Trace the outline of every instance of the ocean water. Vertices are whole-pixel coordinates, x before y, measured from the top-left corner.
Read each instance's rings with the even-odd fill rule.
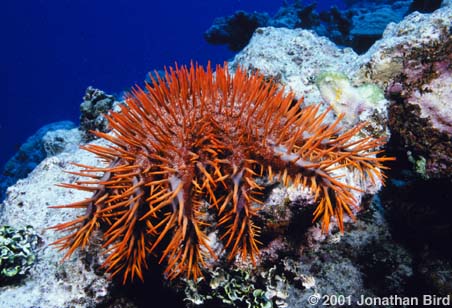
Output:
[[[209,60],[216,65],[229,59],[235,55],[224,46],[213,46],[206,43],[202,35],[211,25],[215,18],[233,14],[236,10],[255,11],[265,11],[273,15],[284,1],[267,0],[171,1],[137,1],[115,0],[111,1],[63,0],[36,0],[32,1],[7,1],[3,6],[0,19],[3,43],[0,53],[2,107],[4,113],[0,120],[0,132],[2,143],[0,154],[0,167],[4,164],[27,138],[43,125],[56,121],[69,120],[78,123],[79,107],[86,88],[91,85],[110,93],[120,93],[135,84],[142,84],[148,71],[161,68],[176,63],[184,64],[192,60],[205,63]],[[332,5],[342,5],[342,1],[318,1],[317,10],[327,9]]]

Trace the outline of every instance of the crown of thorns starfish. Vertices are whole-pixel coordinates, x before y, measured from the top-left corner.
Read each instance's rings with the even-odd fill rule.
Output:
[[[144,89],[136,87],[130,93],[120,111],[107,115],[112,134],[96,132],[97,136],[111,142],[110,146],[84,145],[84,149],[97,155],[108,163],[105,167],[79,165],[81,172],[69,172],[88,179],[60,186],[91,192],[92,196],[88,199],[54,208],[84,208],[85,213],[74,220],[51,227],[68,233],[53,244],[66,251],[65,259],[78,248],[87,246],[95,229],[103,229],[103,247],[108,251],[103,267],[113,275],[122,274],[124,282],[137,276],[142,279],[150,255],[158,255],[167,264],[165,274],[170,280],[182,274],[195,280],[202,275],[207,258],[217,257],[208,240],[208,232],[217,231],[229,261],[238,256],[254,263],[259,253],[259,229],[253,222],[262,205],[263,188],[259,183],[259,178],[280,182],[285,185],[300,184],[310,189],[317,204],[313,220],[321,220],[322,228],[327,232],[331,217],[335,216],[342,231],[344,213],[353,217],[352,208],[359,206],[352,193],[361,189],[346,184],[337,177],[337,170],[344,168],[355,168],[361,176],[374,182],[384,180],[382,163],[392,158],[376,157],[386,140],[357,137],[364,124],[345,131],[340,125],[341,115],[331,124],[325,124],[324,120],[330,110],[319,112],[319,105],[302,106],[302,99],[296,101],[292,93],[284,94],[282,88],[257,73],[248,74],[240,68],[232,76],[226,67],[217,66],[214,75],[209,64],[206,69],[194,64],[167,70],[163,78],[157,74]],[[208,223],[207,215],[215,218],[215,223]]]

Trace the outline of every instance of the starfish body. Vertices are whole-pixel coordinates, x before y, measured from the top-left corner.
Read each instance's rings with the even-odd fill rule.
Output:
[[[164,77],[156,76],[144,89],[134,88],[119,112],[111,112],[106,116],[113,134],[95,132],[97,136],[111,142],[111,146],[87,145],[82,147],[107,161],[107,167],[81,166],[81,171],[73,173],[91,179],[61,186],[92,192],[92,198],[54,208],[85,208],[85,214],[72,221],[63,223],[51,228],[70,232],[53,244],[66,251],[65,259],[78,248],[87,246],[95,229],[103,228],[103,245],[108,253],[103,266],[114,275],[122,273],[124,282],[135,277],[142,279],[150,254],[158,254],[160,262],[166,261],[165,275],[171,279],[183,274],[195,280],[202,275],[208,259],[217,257],[209,241],[208,232],[217,231],[228,259],[232,261],[237,257],[256,263],[259,251],[259,229],[254,220],[262,206],[263,187],[258,180],[262,178],[287,184],[301,184],[310,189],[317,204],[313,220],[320,220],[324,231],[328,230],[331,217],[335,216],[342,231],[344,214],[354,217],[352,209],[358,205],[352,193],[361,189],[346,184],[337,177],[337,170],[351,168],[359,170],[360,175],[373,181],[383,181],[382,163],[390,158],[376,157],[385,141],[381,139],[361,138],[357,137],[364,124],[344,131],[340,125],[341,115],[331,124],[325,124],[324,120],[330,110],[319,112],[319,105],[302,106],[302,99],[296,101],[293,94],[284,94],[284,90],[257,73],[249,75],[240,68],[232,76],[226,67],[217,66],[215,74],[208,68],[192,65],[167,70]],[[215,217],[215,223],[208,219],[209,215]]]

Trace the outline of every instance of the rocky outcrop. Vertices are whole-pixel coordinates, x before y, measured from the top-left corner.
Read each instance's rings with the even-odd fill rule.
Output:
[[[249,13],[242,11],[236,11],[233,15],[225,17],[220,17],[215,19],[212,26],[203,34],[208,43],[216,45],[227,45],[230,50],[234,51],[238,51],[242,49],[246,46],[255,30],[259,27],[267,25],[269,17],[268,14],[255,12],[253,13]]]
[[[422,177],[430,177],[439,178],[450,177],[452,169],[452,144],[450,140],[452,133],[452,125],[451,108],[449,102],[452,96],[451,80],[452,50],[452,34],[451,30],[452,8],[446,7],[429,14],[421,14],[416,12],[410,15],[402,23],[389,25],[381,39],[361,58],[361,67],[357,73],[364,80],[372,81],[386,89],[388,97],[393,101],[390,110],[391,117],[390,126],[394,136],[398,141],[395,146],[402,156],[412,162],[414,170]]]
[[[96,136],[91,133],[91,131],[108,132],[108,124],[104,115],[115,106],[115,96],[107,94],[103,91],[90,86],[87,89],[80,107],[81,114],[80,117],[80,126],[79,128],[83,135],[83,138],[85,142],[96,139]]]
[[[0,287],[0,306],[13,308],[26,307],[92,307],[107,300],[111,282],[99,270],[99,255],[95,248],[87,252],[78,251],[75,256],[61,264],[64,253],[49,245],[60,236],[48,228],[74,218],[82,213],[75,210],[55,210],[48,206],[69,203],[73,200],[86,198],[89,194],[79,191],[70,191],[54,184],[73,181],[74,176],[64,171],[77,170],[75,166],[69,164],[73,161],[85,164],[102,164],[94,156],[80,149],[73,153],[65,153],[45,159],[26,179],[19,180],[16,184],[7,190],[7,197],[3,204],[3,210],[0,220],[0,225],[10,225],[19,228],[30,226],[35,230],[40,239],[36,252],[37,261],[30,269],[26,279],[18,283]]]
[[[80,138],[80,134],[73,123],[69,121],[62,121],[45,125],[23,143],[16,154],[6,163],[0,177],[0,203],[4,198],[7,187],[11,186],[19,179],[24,178],[43,160],[47,157],[69,149],[73,144],[77,144]]]

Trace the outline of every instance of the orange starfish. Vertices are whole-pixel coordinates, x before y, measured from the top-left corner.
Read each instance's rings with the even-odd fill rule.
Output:
[[[51,228],[70,233],[53,243],[61,249],[67,249],[66,259],[78,248],[87,246],[94,230],[101,228],[103,232],[103,245],[109,254],[103,266],[114,275],[122,273],[124,282],[137,276],[142,279],[149,255],[157,253],[167,263],[165,274],[170,280],[184,273],[187,278],[198,279],[207,265],[207,259],[216,257],[208,237],[208,232],[217,232],[230,261],[239,256],[254,263],[259,253],[258,228],[253,221],[262,205],[263,188],[258,179],[278,180],[285,185],[300,184],[309,188],[318,204],[314,214],[314,220],[320,219],[324,230],[328,230],[331,217],[335,216],[342,231],[344,212],[353,217],[352,207],[358,207],[352,191],[361,191],[356,187],[347,185],[334,175],[340,168],[356,168],[365,179],[384,181],[382,162],[392,158],[376,157],[385,142],[383,138],[356,138],[364,123],[344,132],[340,125],[341,115],[333,124],[325,124],[324,120],[330,110],[319,112],[319,105],[306,106],[301,109],[302,99],[295,101],[292,93],[287,94],[278,86],[257,73],[249,75],[239,67],[233,76],[227,72],[229,68],[217,66],[215,75],[208,67],[191,66],[170,68],[162,79],[159,75],[143,89],[134,88],[119,112],[111,112],[107,117],[113,134],[95,132],[97,136],[111,142],[111,146],[87,145],[82,147],[108,162],[108,167],[79,166],[82,170],[73,174],[92,179],[60,186],[92,192],[92,197],[85,200],[53,208],[85,208],[85,214],[72,221],[57,225]],[[216,218],[216,224],[209,223],[209,218]]]

